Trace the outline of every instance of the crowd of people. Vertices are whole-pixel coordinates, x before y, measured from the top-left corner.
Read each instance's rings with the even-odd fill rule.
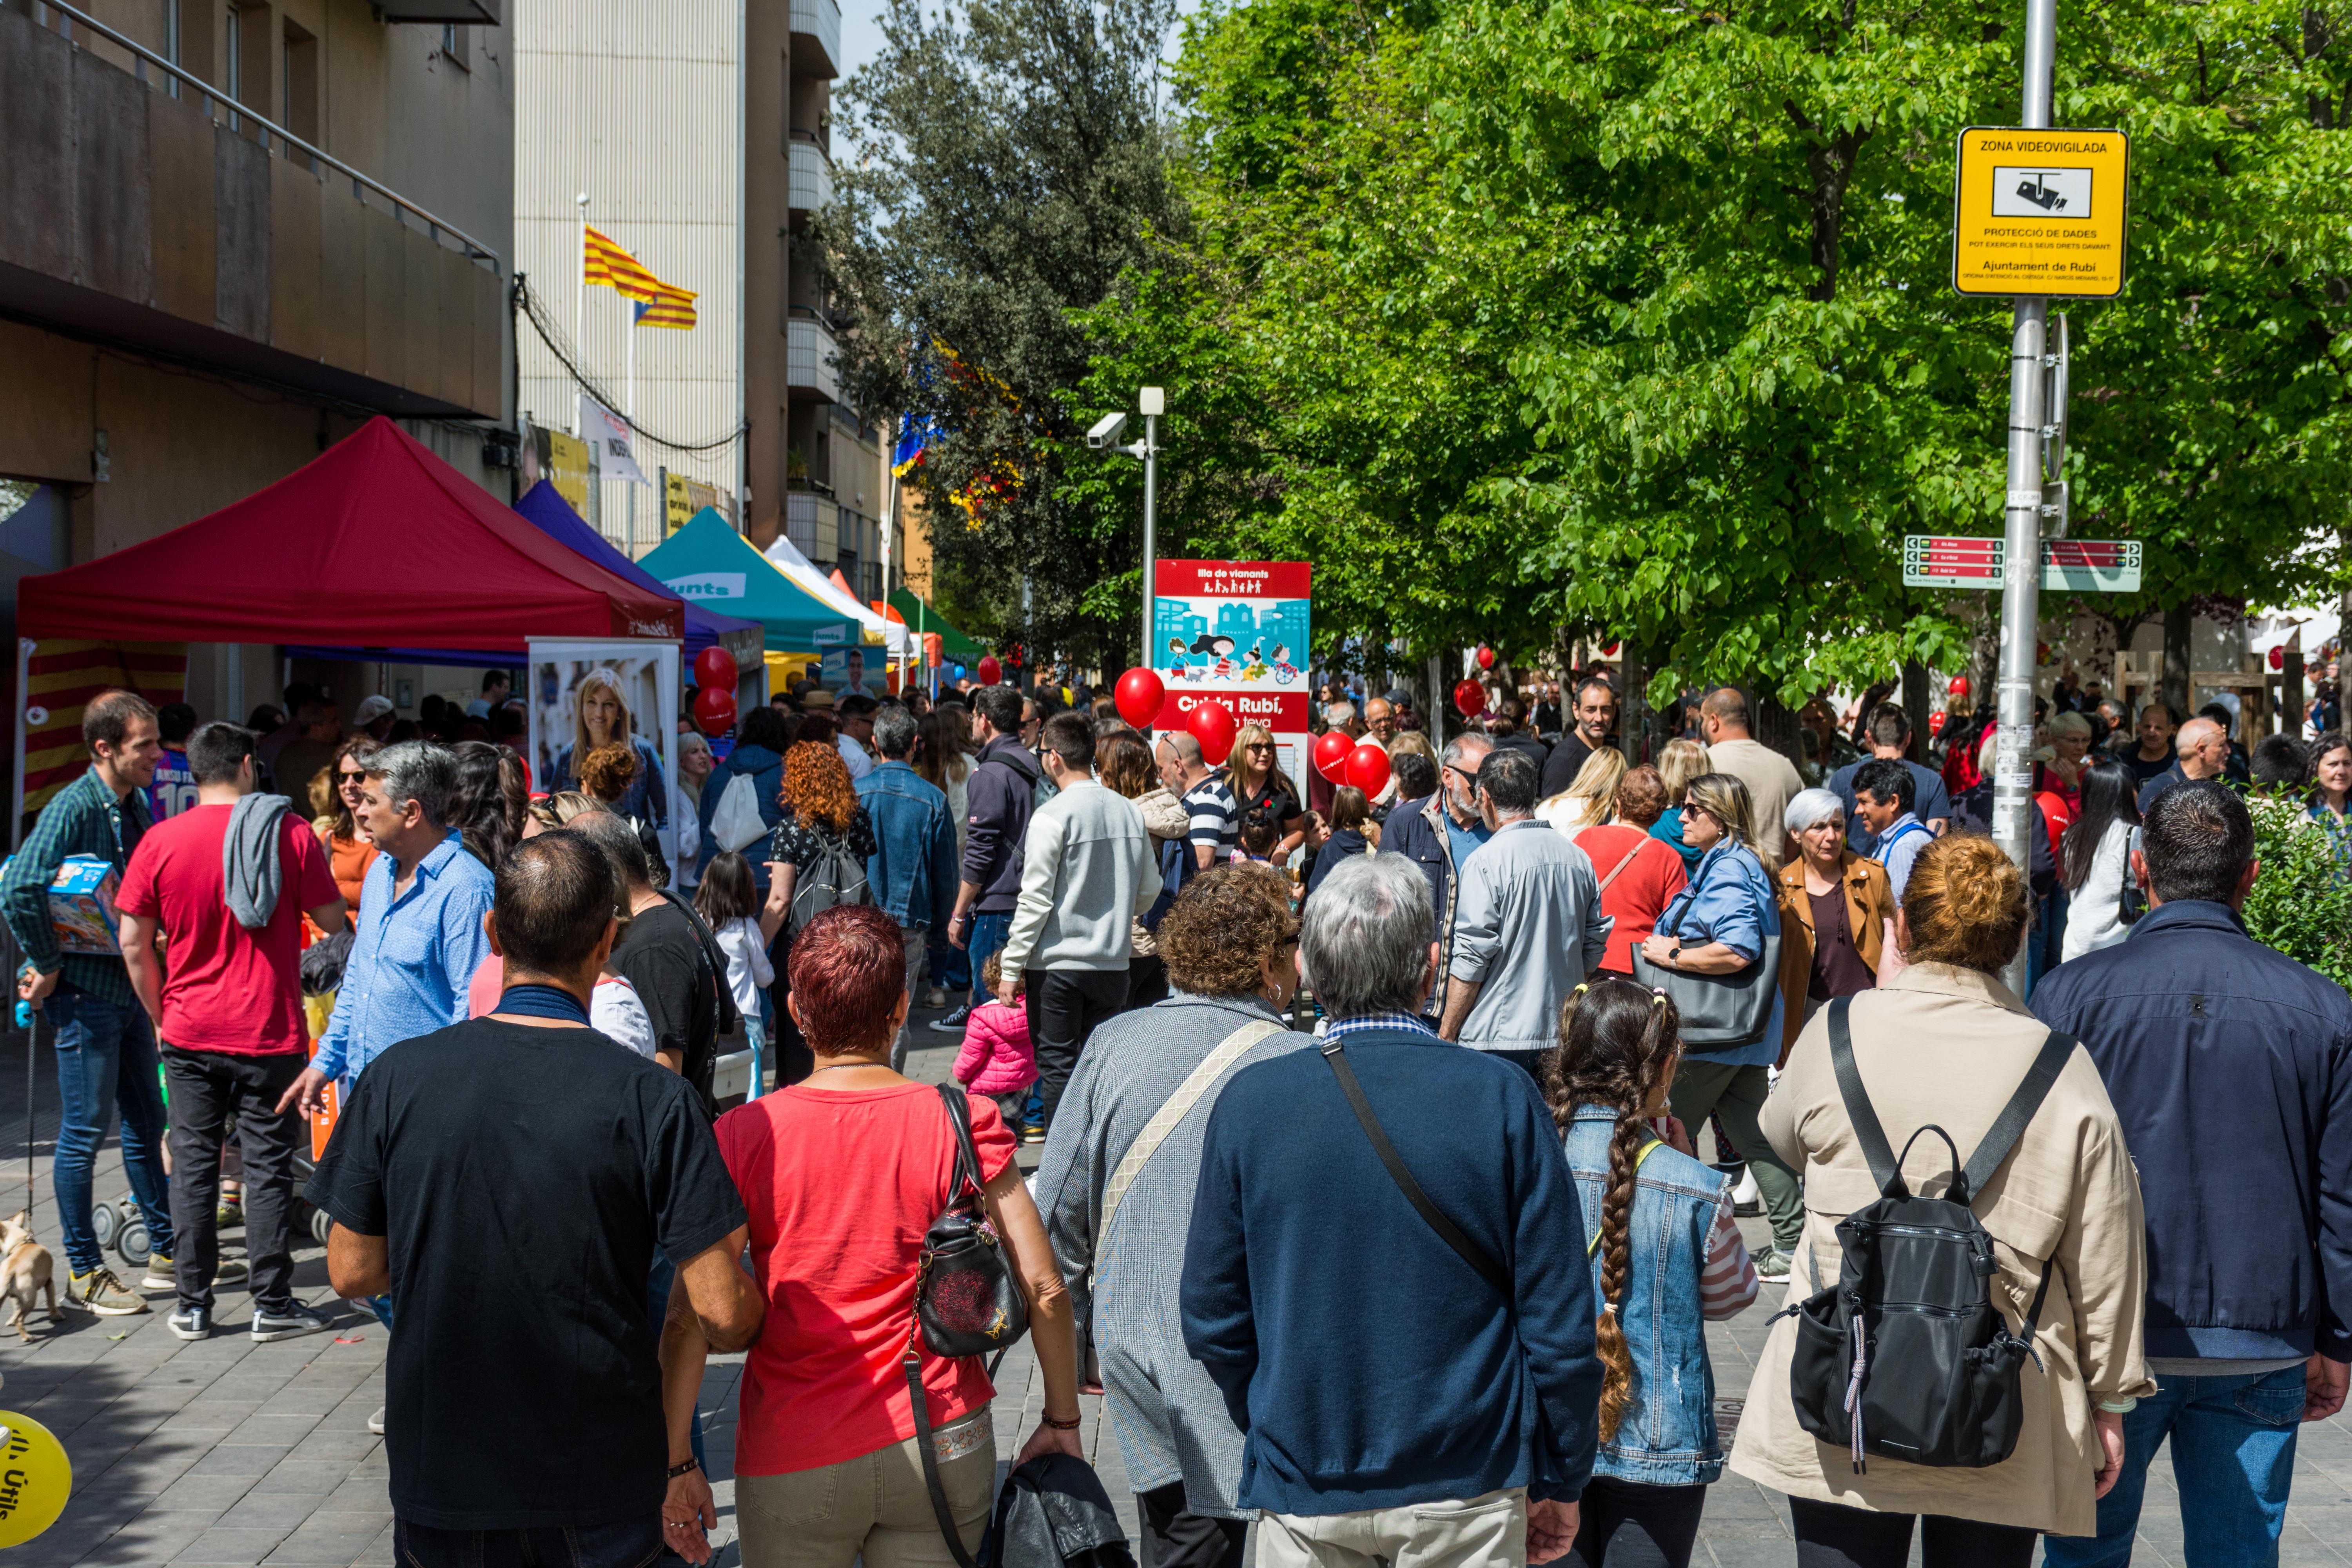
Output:
[[[745,1563],[962,1563],[995,1502],[990,1346],[1034,1336],[1045,1399],[1019,1457],[1078,1458],[1079,1394],[1099,1390],[1135,1489],[1150,1568],[1239,1568],[1250,1521],[1262,1563],[1685,1565],[1726,1468],[1788,1497],[1801,1565],[1981,1564],[2127,1562],[2154,1451],[2169,1438],[2192,1565],[2271,1560],[2284,1519],[2297,1425],[2341,1407],[2351,1353],[2352,997],[2248,936],[2237,911],[2260,872],[2226,727],[2143,711],[2120,756],[2074,705],[2053,716],[2038,766],[2036,865],[2019,869],[1983,835],[1991,738],[1951,724],[1943,767],[1882,700],[1795,759],[1760,742],[1740,691],[1706,691],[1655,752],[1621,744],[1618,692],[1595,672],[1452,726],[1398,693],[1320,692],[1317,721],[1390,753],[1380,792],[1288,776],[1273,734],[1248,725],[1215,762],[1187,731],[1139,731],[1085,689],[995,685],[881,700],[796,683],[667,779],[617,681],[586,681],[561,775],[533,789],[501,684],[413,737],[362,702],[352,731],[313,693],[240,727],[108,692],[85,709],[90,769],[46,806],[0,889],[65,1089],[55,1173],[74,1308],[122,1315],[170,1289],[174,1334],[209,1336],[219,1289],[250,1279],[257,1341],[320,1332],[332,1319],[290,1289],[301,1204],[328,1215],[330,1280],[392,1329],[383,1431],[402,1561],[708,1559],[698,1395],[709,1352],[748,1351],[733,1468]],[[1910,1380],[1895,1317],[1934,1310],[1860,1268],[1874,1202],[1945,1199],[1972,1206],[1982,1315],[2022,1387],[1997,1456],[1955,1466],[1862,1426],[1872,1381]],[[93,1155],[117,1116],[155,1258],[137,1289],[110,1272],[89,1223]],[[2336,733],[2252,748],[2249,786],[2306,798],[2315,832],[2340,830],[2352,752]],[[119,876],[120,954],[61,951],[46,889],[66,856],[99,858]],[[1786,1294],[1730,1436],[1705,1333],[1769,1284]],[[1855,1342],[1831,1349],[1851,1428],[1823,1426],[1811,1305],[1853,1306]],[[918,1005],[957,1053],[947,1087],[908,1077]],[[934,1275],[949,1235],[985,1234],[1003,1277]],[[308,1184],[306,1115],[333,1121]],[[2021,950],[2035,957],[2025,995],[2000,978]]]

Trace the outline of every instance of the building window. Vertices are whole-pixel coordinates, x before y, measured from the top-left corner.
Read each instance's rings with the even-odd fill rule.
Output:
[[[163,54],[164,58],[176,67],[183,64],[183,58],[181,0],[162,0],[163,20]],[[180,96],[180,81],[176,76],[166,74],[165,91],[175,100]]]
[[[232,103],[242,102],[243,88],[243,21],[240,9],[232,4],[226,14],[226,92]],[[236,121],[233,112],[231,124],[234,128]]]
[[[470,28],[452,24],[444,24],[441,49],[442,56],[461,69],[470,70]]]
[[[319,41],[289,18],[283,23],[284,34],[281,50],[282,90],[282,124],[289,132],[313,145],[319,144],[318,79]]]

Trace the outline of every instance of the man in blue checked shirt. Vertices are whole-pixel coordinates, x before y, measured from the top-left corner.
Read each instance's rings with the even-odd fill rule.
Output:
[[[107,1270],[92,1223],[93,1164],[119,1106],[125,1173],[149,1227],[152,1255],[147,1288],[172,1289],[173,1237],[161,1147],[165,1127],[154,1033],[118,953],[61,952],[47,891],[65,858],[79,856],[104,860],[119,879],[151,820],[147,795],[162,751],[156,710],[134,692],[114,689],[96,695],[83,708],[82,731],[90,765],[50,799],[0,882],[0,909],[26,959],[18,975],[18,994],[40,1011],[50,1025],[59,1075],[62,1119],[55,1150],[53,1182],[70,1278],[62,1304],[102,1316],[147,1312],[146,1300]],[[245,1264],[222,1266],[214,1282],[233,1285],[244,1277]]]
[[[356,820],[381,852],[367,872],[358,928],[328,1028],[310,1064],[285,1093],[280,1110],[298,1101],[306,1115],[317,1110],[326,1083],[354,1080],[377,1056],[402,1041],[433,1033],[467,1018],[467,990],[475,970],[490,955],[483,919],[493,904],[492,873],[463,848],[458,832],[445,823],[456,783],[455,759],[448,751],[426,742],[409,742],[385,748],[368,759]]]

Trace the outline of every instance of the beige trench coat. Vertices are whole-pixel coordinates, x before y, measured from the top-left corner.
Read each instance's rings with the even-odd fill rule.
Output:
[[[1820,1443],[1798,1424],[1789,1392],[1794,1320],[1775,1323],[1748,1393],[1729,1468],[1783,1493],[1877,1511],[1939,1514],[2071,1535],[2095,1534],[2095,1479],[2100,1458],[2091,1414],[2095,1402],[2153,1394],[2142,1349],[2146,1274],[2144,1215],[2135,1171],[2111,1102],[2091,1058],[2078,1047],[2007,1162],[1971,1207],[1996,1244],[1995,1299],[2014,1329],[2021,1324],[2048,1258],[2053,1272],[2033,1343],[2042,1366],[2024,1364],[2022,1434],[2010,1459],[1990,1468],[1933,1468],[1873,1454],[1865,1475],[1855,1475],[1846,1448]],[[1852,1000],[1851,1025],[1857,1067],[1890,1143],[1897,1152],[1921,1125],[1943,1126],[1967,1159],[2026,1072],[2048,1033],[2001,983],[1974,971],[1926,963]],[[1835,1225],[1879,1196],[1843,1109],[1831,1059],[1825,1011],[1805,1027],[1759,1119],[1765,1137],[1804,1180],[1805,1228],[1786,1300],[1801,1301],[1837,1278],[1842,1258]],[[1937,1196],[1949,1183],[1949,1154],[1931,1133],[1916,1143],[1902,1170],[1913,1192]]]

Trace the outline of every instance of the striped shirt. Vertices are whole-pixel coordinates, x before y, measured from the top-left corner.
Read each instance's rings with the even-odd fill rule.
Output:
[[[1215,852],[1215,861],[1223,861],[1238,841],[1238,815],[1233,792],[1221,775],[1213,774],[1185,792],[1181,801],[1189,819],[1188,841],[1193,845],[1212,847]]]

